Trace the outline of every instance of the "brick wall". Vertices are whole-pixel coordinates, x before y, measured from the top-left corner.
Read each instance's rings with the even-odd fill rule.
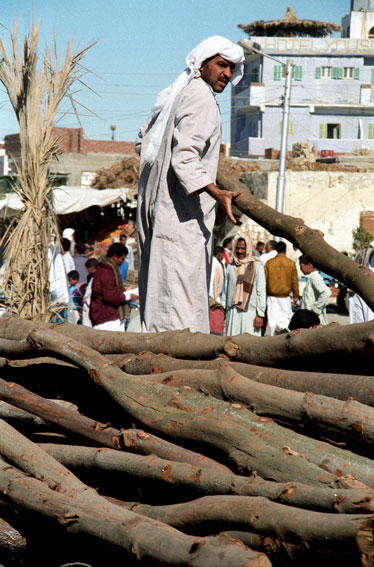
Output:
[[[106,140],[85,140],[82,128],[53,128],[59,139],[59,143],[62,153],[95,154],[112,154],[135,155],[134,142]],[[20,149],[19,134],[13,134],[4,137],[4,143],[7,153],[15,157],[20,156]]]
[[[364,211],[360,213],[360,218],[359,222],[361,227],[362,227],[366,230],[371,234],[374,235],[374,211]]]

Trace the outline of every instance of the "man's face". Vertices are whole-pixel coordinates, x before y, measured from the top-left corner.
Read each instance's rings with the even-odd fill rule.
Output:
[[[314,268],[313,267],[310,263],[304,264],[300,262],[300,268],[301,270],[304,275],[307,275],[312,272]]]
[[[121,236],[120,239],[120,243],[124,245],[126,245],[127,237],[125,236]]]
[[[120,256],[115,255],[114,254],[112,258],[115,263],[116,263],[118,267],[122,264],[125,259],[125,254],[124,254]]]
[[[257,244],[257,250],[262,254],[264,250],[264,244]]]
[[[219,93],[223,91],[228,83],[231,79],[233,70],[235,66],[233,63],[227,61],[217,54],[215,57],[208,62],[203,62],[201,69],[200,67],[201,78],[206,82],[212,87],[213,91]]]
[[[224,259],[224,252],[218,252],[216,255],[217,259],[221,261]]]
[[[91,266],[87,268],[87,270],[90,275],[94,275],[96,271],[96,267],[95,266]]]
[[[246,243],[245,241],[240,239],[240,240],[237,241],[235,251],[237,258],[240,260],[244,259],[246,255]]]
[[[268,254],[271,250],[273,250],[272,246],[269,241],[268,241],[265,246],[265,250]]]
[[[232,249],[232,242],[231,240],[228,244],[227,242],[226,248],[231,251]]]

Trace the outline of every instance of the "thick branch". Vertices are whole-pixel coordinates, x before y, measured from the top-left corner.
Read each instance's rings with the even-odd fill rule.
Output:
[[[126,508],[140,514],[159,520],[179,529],[185,530],[192,527],[196,532],[197,526],[212,527],[218,524],[222,529],[247,530],[282,538],[291,543],[303,544],[310,549],[323,550],[337,548],[350,552],[355,551],[357,547],[358,532],[363,529],[367,530],[367,542],[372,541],[372,531],[374,527],[373,515],[335,515],[297,509],[273,502],[261,497],[256,498],[235,496],[207,496],[191,502],[157,507],[141,504],[125,504]],[[374,551],[374,544],[370,552]]]
[[[221,354],[234,361],[278,368],[283,366],[290,367],[312,368],[327,365],[342,368],[345,373],[353,368],[355,374],[362,368],[366,368],[374,358],[374,322],[342,326],[329,326],[319,329],[303,329],[273,337],[256,337],[246,334],[230,337],[191,333],[187,330],[181,331],[142,334],[138,333],[119,333],[95,330],[67,324],[56,325],[38,324],[17,318],[0,318],[0,335],[23,340],[33,328],[53,330],[69,338],[73,338],[103,354],[117,353],[137,353],[148,351],[167,354],[178,358],[211,359]]]
[[[86,417],[71,409],[37,395],[14,383],[8,383],[0,378],[0,399],[40,417],[65,429],[92,440],[103,446],[120,450],[128,450],[145,454],[156,454],[160,457],[188,463],[195,465],[219,470],[228,471],[226,467],[209,458],[159,438],[143,431],[134,429],[120,430],[111,427],[108,423],[104,424]]]
[[[374,486],[374,470],[372,461],[326,444],[309,439],[278,426],[269,419],[255,416],[239,404],[230,404],[204,396],[188,387],[180,391],[170,386],[157,384],[144,377],[136,377],[125,374],[115,365],[94,351],[71,339],[63,339],[57,333],[34,330],[28,338],[36,347],[59,353],[87,370],[91,377],[108,391],[111,396],[134,417],[147,425],[168,435],[207,443],[223,451],[235,462],[240,470],[256,471],[265,478],[282,481],[294,480],[314,485],[336,482],[336,475],[352,474],[369,486]]]
[[[369,513],[374,512],[374,494],[372,490],[353,488],[348,488],[350,484],[354,486],[355,480],[348,478],[342,478],[341,482],[346,484],[347,488],[343,489],[319,488],[313,487],[300,483],[280,483],[264,480],[257,476],[245,477],[229,473],[211,470],[191,465],[158,458],[154,455],[142,456],[123,453],[110,449],[100,449],[89,447],[60,445],[45,443],[40,446],[58,461],[68,468],[99,468],[109,473],[118,472],[133,476],[138,479],[147,480],[156,480],[167,486],[185,489],[197,496],[220,494],[221,495],[262,496],[276,502],[298,507],[322,511],[336,512],[348,514],[357,513]]]
[[[352,398],[364,404],[374,407],[374,380],[373,376],[348,375],[316,372],[307,372],[257,366],[249,364],[230,361],[230,365],[241,375],[257,382],[300,392],[309,392],[341,400]],[[215,369],[221,364],[222,358],[207,361],[203,360],[176,359],[162,354],[157,355],[150,352],[139,355],[132,354],[126,355],[109,355],[125,373],[138,375],[145,374],[155,374],[185,369],[197,370],[204,369]]]
[[[64,495],[47,487],[45,483],[25,475],[16,470],[7,463],[0,461],[0,497],[8,501],[21,510],[33,512],[37,518],[43,517],[53,524],[57,522],[65,532],[75,535],[88,535],[95,541],[101,540],[125,551],[132,561],[148,565],[154,564],[199,567],[267,567],[271,564],[265,555],[255,553],[229,539],[221,537],[213,537],[203,538],[188,536],[164,524],[127,511],[100,498],[102,507],[81,501],[77,498]]]
[[[258,200],[252,195],[247,186],[227,174],[223,168],[218,168],[217,183],[226,190],[235,191],[241,191],[241,195],[235,199],[235,204],[242,212],[265,228],[272,234],[284,237],[296,245],[305,254],[309,256],[318,267],[338,280],[345,283],[351,289],[355,291],[374,309],[374,274],[367,268],[358,264],[326,243],[321,232],[310,228],[301,220],[278,212]]]

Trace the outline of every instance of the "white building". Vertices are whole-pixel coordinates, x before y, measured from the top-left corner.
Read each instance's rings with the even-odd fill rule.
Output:
[[[267,148],[280,149],[285,70],[286,61],[292,60],[294,66],[291,96],[288,136],[288,150],[296,142],[307,142],[310,149],[318,152],[325,150],[337,153],[348,153],[363,147],[374,149],[374,0],[351,0],[351,12],[342,19],[342,38],[328,37],[323,38],[297,37],[250,37],[264,53],[276,58],[278,63],[264,55],[252,53],[245,49],[245,74],[238,86],[232,88],[231,156],[262,156]],[[242,43],[246,48],[246,39]]]

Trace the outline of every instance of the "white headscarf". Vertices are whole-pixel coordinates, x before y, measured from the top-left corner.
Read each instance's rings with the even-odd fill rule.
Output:
[[[168,120],[173,103],[178,93],[195,77],[200,77],[200,67],[205,60],[216,55],[220,56],[231,63],[235,64],[232,74],[231,82],[234,86],[240,81],[243,75],[243,69],[244,53],[242,47],[221,36],[215,35],[204,40],[199,44],[187,55],[186,59],[187,69],[170,85],[160,92],[154,105],[151,114],[144,131],[139,134],[140,139],[149,132],[147,143],[142,154],[142,161],[152,164],[156,158]]]

